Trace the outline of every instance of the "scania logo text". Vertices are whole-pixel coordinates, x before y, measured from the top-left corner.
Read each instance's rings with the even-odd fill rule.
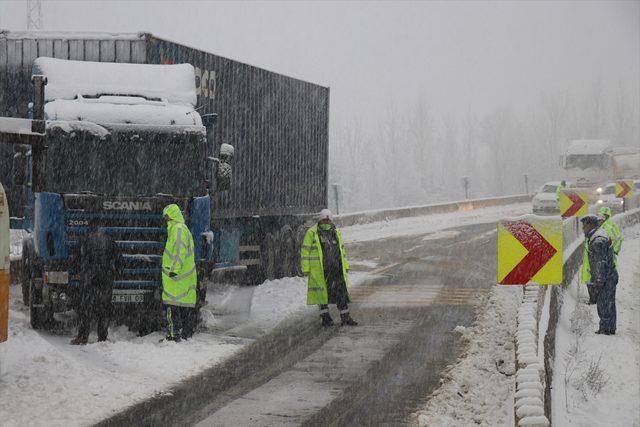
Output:
[[[150,202],[130,201],[103,201],[103,210],[146,210],[151,211],[152,209]]]

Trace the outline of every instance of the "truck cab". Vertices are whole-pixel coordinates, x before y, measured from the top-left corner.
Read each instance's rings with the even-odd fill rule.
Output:
[[[113,236],[117,244],[120,269],[113,283],[113,301],[116,314],[126,317],[159,314],[161,303],[161,260],[166,238],[166,229],[161,210],[170,203],[178,204],[193,235],[200,282],[213,263],[210,193],[216,163],[212,157],[206,129],[199,114],[195,109],[195,87],[194,68],[189,65],[156,65],[97,63],[37,58],[32,73],[48,79],[43,99],[45,146],[37,160],[35,150],[22,150],[15,170],[22,170],[25,206],[22,227],[30,232],[30,237],[24,241],[22,262],[23,296],[30,309],[33,328],[50,328],[55,325],[54,314],[76,308],[79,304],[78,291],[81,280],[79,242],[91,228],[96,227]],[[198,301],[203,302],[204,291]]]

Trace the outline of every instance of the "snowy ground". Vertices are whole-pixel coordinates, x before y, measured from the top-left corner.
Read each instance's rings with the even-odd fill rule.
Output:
[[[79,347],[67,345],[74,331],[59,335],[34,331],[29,326],[28,311],[22,304],[19,286],[12,286],[10,292],[10,328],[8,346],[8,373],[0,381],[0,418],[3,426],[48,425],[85,425],[94,423],[129,405],[167,390],[176,383],[226,359],[297,311],[314,309],[305,305],[306,280],[299,278],[288,278],[264,283],[258,287],[217,286],[208,296],[210,304],[203,315],[205,330],[186,343],[160,343],[163,334],[158,332],[140,338],[123,327],[111,327],[107,343],[97,343],[93,333],[87,346]],[[530,209],[529,203],[509,206],[487,208],[474,211],[400,219],[381,223],[347,227],[343,231],[348,242],[368,241],[401,236],[433,233],[456,226],[493,222],[502,217],[523,214]],[[351,273],[352,286],[371,279],[371,273]],[[21,246],[19,236],[12,232],[12,255],[19,258]],[[493,298],[510,298],[502,287]],[[360,260],[360,265],[371,268],[376,266],[375,262]],[[495,360],[483,361],[495,368]],[[466,388],[476,380],[469,377]],[[479,355],[484,347],[477,347]],[[495,346],[501,340],[496,336]],[[504,348],[500,353],[510,353]]]
[[[623,231],[624,243],[618,260],[620,279],[616,294],[617,314],[617,330],[615,336],[595,335],[598,325],[596,305],[586,305],[587,293],[584,287],[577,284],[577,276],[564,294],[564,301],[557,330],[556,343],[556,358],[554,366],[552,418],[555,425],[566,426],[640,426],[640,231],[640,224]]]
[[[507,206],[488,207],[470,211],[462,211],[417,217],[411,217],[382,222],[350,226],[343,229],[345,243],[363,242],[393,237],[399,237],[431,233],[450,227],[495,222],[504,217],[520,216],[531,211],[531,203],[520,203]]]
[[[513,337],[516,327],[517,310],[522,298],[522,288],[517,286],[508,286],[494,285],[487,300],[480,307],[480,315],[471,328],[457,327],[456,329],[468,343],[468,349],[458,361],[450,366],[441,381],[441,387],[432,394],[424,408],[415,413],[413,422],[421,426],[466,426],[470,425],[491,426],[513,426],[513,395],[515,387],[515,353]]]

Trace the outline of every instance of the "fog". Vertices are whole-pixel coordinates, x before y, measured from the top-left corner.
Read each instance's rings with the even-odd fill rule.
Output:
[[[331,87],[330,154],[330,184],[337,184],[342,212],[464,198],[462,176],[470,177],[470,197],[519,193],[525,190],[523,173],[528,175],[529,190],[547,180],[562,178],[557,160],[568,140],[579,138],[609,138],[619,145],[640,146],[640,1],[577,2],[267,2],[144,2],[42,1],[42,29],[124,32],[144,31],[257,66]],[[0,28],[26,29],[26,1],[0,1]],[[333,186],[329,194],[334,205]]]

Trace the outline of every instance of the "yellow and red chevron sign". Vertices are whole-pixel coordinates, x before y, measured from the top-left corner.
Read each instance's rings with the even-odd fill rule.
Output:
[[[617,181],[615,187],[615,193],[616,197],[621,198],[630,198],[633,196],[634,186],[634,182],[630,180],[623,180],[621,181]]]
[[[561,284],[563,279],[563,231],[562,221],[555,219],[543,219],[528,217],[523,219],[503,220],[498,223],[498,262],[497,277],[498,283],[506,285],[524,285],[531,282],[543,285]]]
[[[572,189],[563,189],[560,194],[559,199],[559,205],[561,216],[564,218],[575,216],[580,217],[587,215],[589,212],[589,202],[590,198],[588,193],[584,191]]]

